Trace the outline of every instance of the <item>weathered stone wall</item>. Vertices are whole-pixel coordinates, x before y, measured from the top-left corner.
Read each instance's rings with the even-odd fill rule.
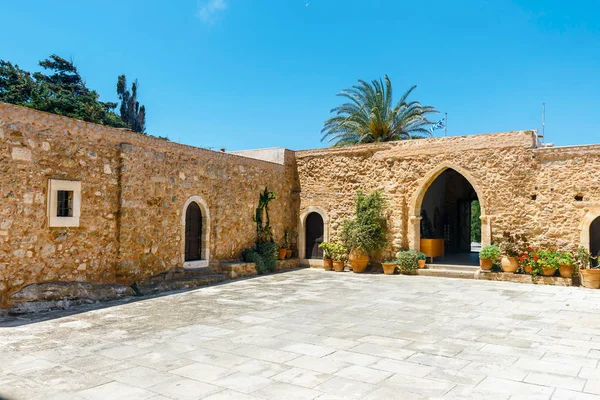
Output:
[[[184,204],[190,196],[199,196],[207,203],[210,213],[210,262],[238,258],[243,249],[251,246],[255,239],[255,225],[252,219],[259,195],[266,186],[277,193],[277,198],[270,206],[271,221],[277,240],[281,242],[284,228],[290,229],[295,237],[298,204],[297,175],[293,153],[286,151],[283,165],[176,144],[130,132],[92,124],[16,106],[0,103],[0,299],[0,306],[7,306],[9,296],[28,284],[52,281],[85,281],[107,283],[118,281],[126,283],[182,265],[182,232],[181,219]],[[48,179],[65,179],[81,181],[82,210],[79,228],[49,228],[47,213]]]
[[[327,213],[330,221],[330,239],[334,240],[339,237],[341,222],[353,214],[353,194],[358,190],[369,192],[381,188],[388,203],[387,211],[392,243],[389,252],[402,248],[418,248],[420,205],[429,185],[447,168],[455,169],[469,180],[476,191],[482,206],[482,234],[484,243],[498,240],[504,231],[526,233],[533,244],[549,244],[563,248],[569,248],[580,243],[580,226],[584,214],[590,210],[583,205],[600,205],[600,145],[579,148],[534,149],[533,131],[518,131],[498,134],[440,138],[423,140],[296,152],[301,189],[301,213],[309,207],[320,207]],[[584,203],[575,204],[574,196],[578,193],[584,196]]]

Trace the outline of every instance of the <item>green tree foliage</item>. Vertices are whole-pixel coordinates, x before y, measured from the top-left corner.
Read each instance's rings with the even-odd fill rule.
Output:
[[[117,88],[117,93],[121,101],[120,110],[120,115],[123,122],[130,126],[133,131],[141,133],[145,133],[146,128],[145,123],[145,106],[140,104],[137,98],[137,94],[139,86],[137,79],[132,84],[130,92],[127,88],[126,75],[122,75],[118,77]]]
[[[400,99],[394,107],[392,100],[392,84],[387,74],[383,80],[374,80],[370,83],[359,79],[359,84],[341,92],[338,96],[345,98],[349,101],[330,111],[336,115],[325,121],[322,131],[322,141],[334,142],[334,146],[340,146],[367,143],[393,141],[428,137],[432,135],[426,126],[433,123],[427,118],[427,114],[438,112],[433,107],[421,105],[418,101],[408,101],[408,97],[417,86],[412,86]]]
[[[479,201],[472,201],[471,204],[471,241],[477,243],[481,242],[481,212],[480,205]]]
[[[116,103],[108,102],[101,102],[97,92],[88,88],[82,78],[73,62],[53,54],[47,59],[40,61],[39,65],[43,68],[44,72],[36,72],[32,74],[6,61],[0,61],[0,101],[19,105],[95,123],[116,127],[128,127],[113,111],[116,107]]]
[[[354,218],[343,221],[342,225],[341,238],[342,243],[350,250],[358,250],[368,254],[374,251],[385,248],[388,243],[387,234],[387,226],[386,219],[383,212],[385,204],[381,191],[376,191],[366,196],[362,191],[358,191],[356,195],[355,204],[355,214]]]

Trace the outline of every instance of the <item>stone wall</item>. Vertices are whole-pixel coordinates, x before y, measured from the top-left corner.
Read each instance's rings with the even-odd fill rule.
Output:
[[[199,196],[205,201],[210,212],[210,262],[238,258],[244,248],[250,247],[255,239],[255,225],[252,219],[259,195],[266,186],[277,193],[277,198],[271,205],[271,219],[277,241],[282,240],[284,227],[290,229],[295,237],[298,204],[297,175],[293,153],[286,150],[283,165],[173,143],[123,130],[101,126],[16,106],[0,103],[0,275],[0,307],[7,307],[9,296],[28,284],[53,281],[85,281],[102,283],[121,282],[126,283],[182,265],[182,216],[184,204],[190,196]],[[79,228],[49,228],[47,212],[48,179],[76,180],[81,182],[82,211]]]
[[[301,190],[300,212],[312,207],[322,208],[329,218],[330,240],[339,238],[341,222],[353,214],[354,193],[358,190],[369,192],[381,188],[387,201],[387,213],[392,244],[388,250],[389,254],[400,248],[419,248],[420,205],[428,187],[445,169],[451,168],[462,174],[474,187],[482,206],[482,239],[485,244],[499,239],[504,231],[527,233],[533,244],[548,244],[562,248],[571,248],[580,243],[580,237],[586,229],[582,220],[585,214],[596,207],[600,216],[600,146],[535,149],[533,131],[519,131],[497,134],[439,138],[423,140],[304,151],[296,152]],[[584,202],[575,202],[575,194],[583,195]]]

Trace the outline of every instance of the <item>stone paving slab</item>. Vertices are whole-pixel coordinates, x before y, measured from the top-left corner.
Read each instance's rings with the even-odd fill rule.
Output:
[[[513,283],[414,276],[363,275],[306,269],[282,274],[259,277],[181,293],[129,302],[83,306],[67,311],[15,318],[0,322],[0,398],[13,400],[28,399],[235,399],[520,399],[600,399],[600,291],[569,287],[525,285]]]

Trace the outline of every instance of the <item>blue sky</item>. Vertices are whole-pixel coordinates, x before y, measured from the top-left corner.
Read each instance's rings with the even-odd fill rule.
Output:
[[[268,147],[301,149],[325,146],[320,140],[322,123],[340,100],[334,95],[361,79],[369,80],[389,74],[397,96],[414,84],[419,85],[411,97],[449,114],[448,133],[454,135],[541,128],[541,103],[547,103],[546,140],[560,145],[600,143],[600,22],[600,2],[592,0],[565,2],[561,0],[473,0],[410,2],[391,0],[180,0],[173,2],[146,0],[104,0],[100,2],[23,0],[2,3],[0,33],[0,59],[16,62],[24,69],[37,70],[37,61],[53,53],[73,59],[90,87],[98,90],[103,101],[116,101],[115,85],[119,73],[140,80],[141,99],[148,109],[148,132],[192,145],[232,150]]]

